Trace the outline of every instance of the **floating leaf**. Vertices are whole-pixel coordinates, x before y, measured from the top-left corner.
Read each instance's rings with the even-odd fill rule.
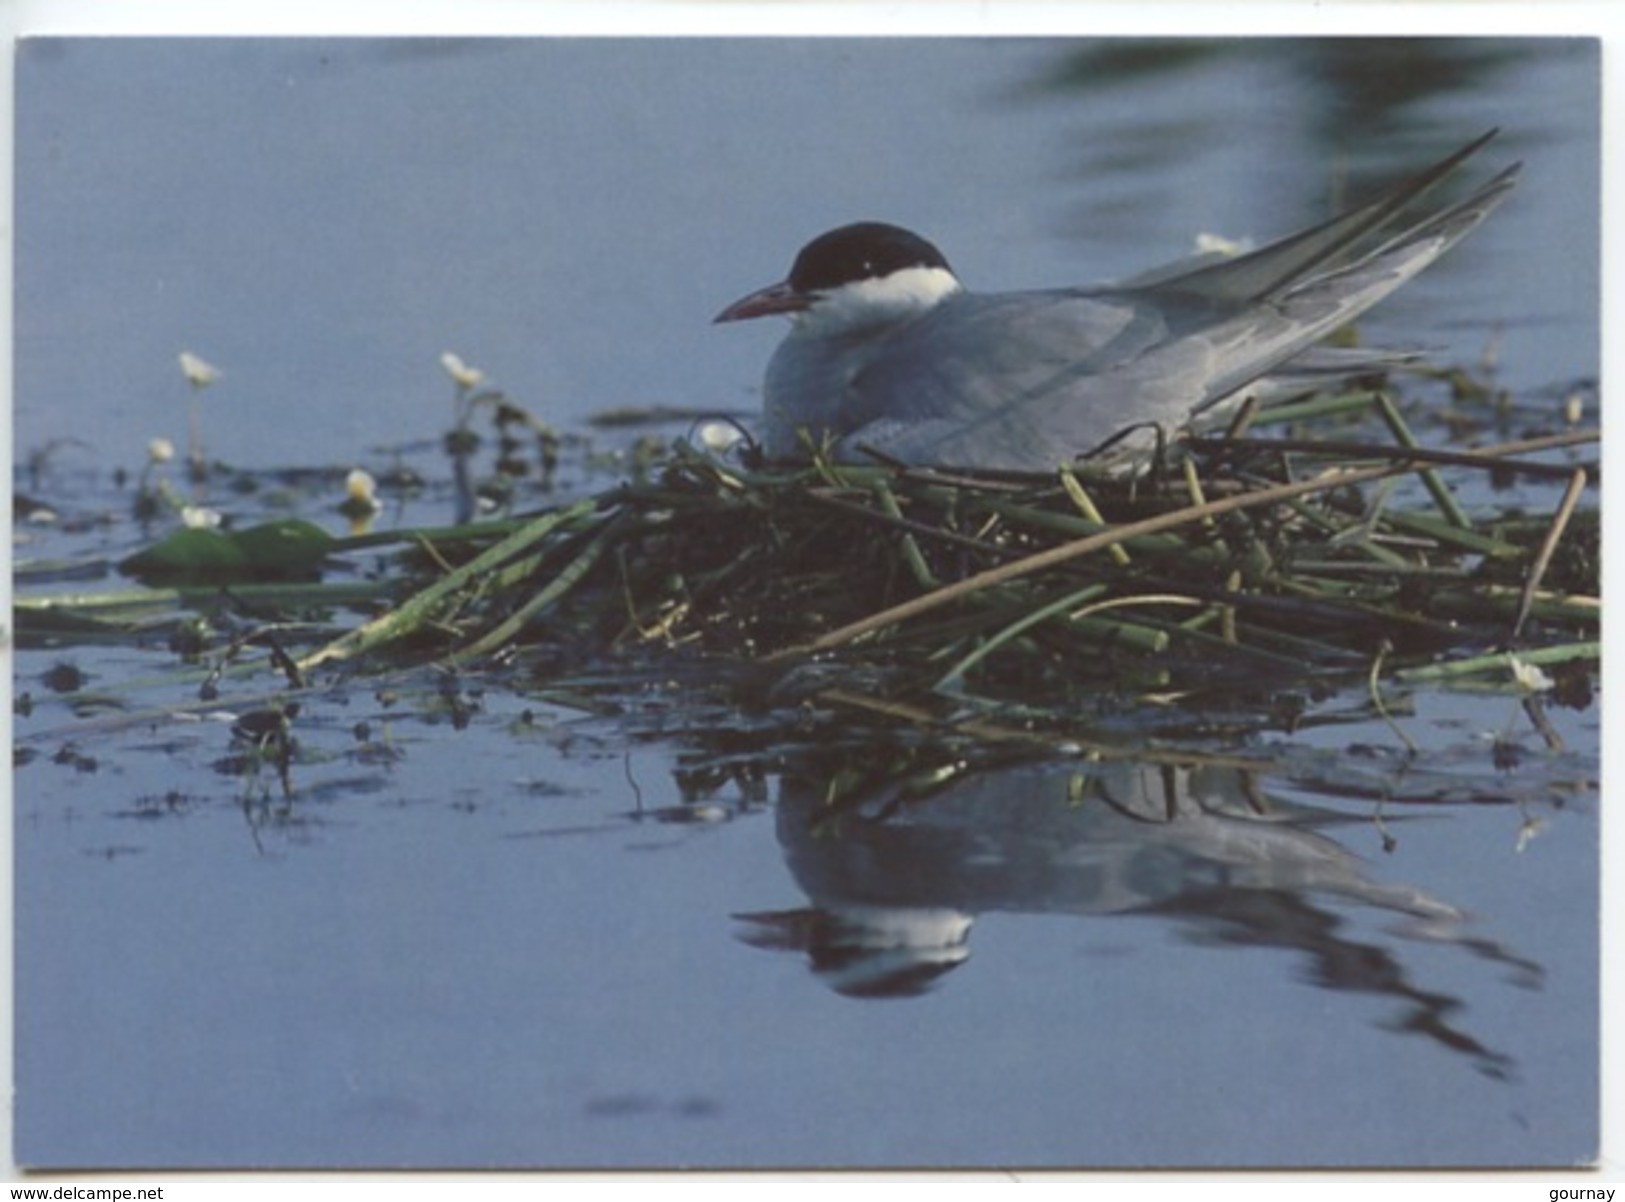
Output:
[[[123,560],[119,570],[145,582],[262,580],[314,575],[332,548],[332,537],[314,524],[298,519],[287,519],[236,531],[190,528],[177,531],[158,543]]]
[[[332,548],[332,537],[313,523],[297,519],[286,519],[249,528],[229,535],[243,551],[252,567],[277,573],[309,571],[317,567]]]

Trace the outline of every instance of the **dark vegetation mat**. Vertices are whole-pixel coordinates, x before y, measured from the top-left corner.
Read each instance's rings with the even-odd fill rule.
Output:
[[[41,647],[160,637],[204,666],[211,682],[264,656],[293,689],[431,664],[468,673],[525,660],[540,677],[595,679],[704,666],[708,680],[725,664],[741,701],[769,705],[819,699],[894,719],[989,733],[1063,731],[1145,703],[1226,709],[1356,686],[1383,712],[1383,684],[1473,679],[1512,691],[1586,685],[1598,658],[1600,529],[1593,430],[1551,424],[1529,437],[1477,440],[1470,451],[1422,449],[1389,392],[1371,388],[1246,414],[1224,436],[1194,439],[1139,479],[972,477],[886,465],[773,468],[676,440],[616,485],[524,516],[335,537],[299,518],[235,530],[180,529],[119,565],[143,587],[109,594],[31,594],[18,602],[18,642]],[[557,467],[558,442],[543,439],[549,473]]]

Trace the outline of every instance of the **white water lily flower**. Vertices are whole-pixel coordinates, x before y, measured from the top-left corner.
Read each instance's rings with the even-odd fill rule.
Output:
[[[1585,406],[1584,397],[1577,391],[1571,393],[1565,398],[1564,407],[1564,415],[1566,423],[1572,426],[1577,425],[1585,418]]]
[[[168,438],[156,437],[149,441],[147,447],[148,459],[151,464],[161,464],[169,462],[174,458],[175,450],[174,445]]]
[[[448,351],[441,354],[440,363],[460,388],[471,389],[480,384],[485,378],[484,372],[467,364],[455,353]]]
[[[207,387],[220,378],[221,371],[190,351],[182,351],[178,358],[181,369],[189,384],[198,389]]]
[[[183,523],[188,529],[212,529],[217,527],[221,524],[222,516],[219,511],[213,510],[203,506],[187,505],[182,508],[180,516]]]
[[[1554,681],[1539,667],[1512,656],[1510,663],[1513,679],[1520,688],[1529,693],[1544,692],[1554,687]]]
[[[376,497],[377,485],[375,479],[364,469],[357,468],[352,470],[346,477],[345,487],[347,498],[352,503],[376,508],[380,505]]]

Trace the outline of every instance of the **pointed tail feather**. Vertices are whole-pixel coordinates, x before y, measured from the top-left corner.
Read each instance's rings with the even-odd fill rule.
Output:
[[[1168,289],[1217,303],[1244,303],[1264,298],[1287,288],[1325,265],[1357,241],[1391,222],[1402,210],[1453,171],[1498,134],[1494,128],[1446,158],[1362,206],[1315,227],[1233,259],[1203,268],[1166,283]]]
[[[1335,330],[1351,322],[1420,273],[1474,229],[1505,199],[1520,175],[1521,163],[1508,167],[1465,200],[1404,231],[1356,261],[1299,281],[1273,298],[1267,309],[1240,318],[1236,331],[1257,353],[1255,357],[1239,359],[1232,371],[1214,376],[1209,382],[1206,403],[1212,403],[1262,373],[1282,366],[1289,371],[1298,356]]]

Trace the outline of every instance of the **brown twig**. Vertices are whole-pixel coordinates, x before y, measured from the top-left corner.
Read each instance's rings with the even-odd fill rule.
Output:
[[[1587,473],[1582,469],[1575,469],[1550,527],[1532,564],[1521,594],[1510,640],[1516,641],[1530,612],[1540,584],[1588,481]]]
[[[1526,462],[1513,457],[1522,455],[1600,442],[1599,430],[1586,429],[1493,445],[1478,451],[1453,451],[1420,447],[1401,447],[1390,444],[1303,439],[1251,438],[1240,439],[1208,438],[1193,440],[1193,445],[1202,448],[1277,450],[1308,454],[1322,454],[1343,459],[1376,458],[1410,464],[1434,464],[1511,471],[1525,474],[1561,477],[1574,470],[1570,465]]]
[[[766,658],[768,663],[834,649],[864,636],[924,614],[973,593],[1053,567],[1140,535],[1155,533],[1230,512],[1273,504],[1289,499],[1416,470],[1423,465],[1399,463],[1359,469],[1333,469],[1307,481],[1292,482],[1189,507],[1129,523],[994,567],[835,629],[803,645],[786,648]]]

